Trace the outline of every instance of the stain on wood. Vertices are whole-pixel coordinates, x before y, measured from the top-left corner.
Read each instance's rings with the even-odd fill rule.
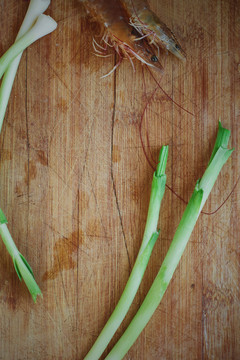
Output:
[[[79,232],[74,232],[70,237],[66,238],[64,237],[60,239],[54,244],[53,251],[53,263],[51,269],[47,270],[44,274],[42,279],[45,281],[50,279],[51,280],[55,279],[58,275],[58,274],[64,270],[69,270],[75,268],[77,265],[76,261],[73,260],[72,255],[77,252],[79,247],[82,242],[82,234],[79,234]]]
[[[32,180],[36,178],[37,174],[37,169],[35,163],[36,162],[34,162],[30,160],[30,161],[25,163],[25,182],[27,186],[31,181]]]
[[[40,163],[44,166],[47,166],[48,164],[48,160],[44,151],[42,150],[38,150],[36,151],[37,153],[38,159]]]

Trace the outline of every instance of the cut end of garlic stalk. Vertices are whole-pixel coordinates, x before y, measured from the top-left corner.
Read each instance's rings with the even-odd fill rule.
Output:
[[[219,119],[219,123],[217,137],[215,143],[214,148],[211,155],[208,166],[210,164],[214,157],[216,153],[220,147],[227,148],[231,132],[227,129],[223,127],[220,120]]]
[[[44,13],[47,8],[48,8],[50,4],[50,0],[31,0],[25,17],[17,36],[17,40],[18,39],[26,33],[33,25],[36,20],[40,15],[40,14]]]
[[[14,266],[20,281],[23,279],[32,297],[34,302],[36,302],[37,297],[39,294],[42,298],[42,295],[41,291],[36,282],[34,276],[32,269],[25,258],[24,257],[19,251],[18,253],[13,259]]]
[[[1,209],[0,210],[0,225],[7,224],[7,220],[5,215]]]
[[[7,220],[2,210],[0,208],[0,234],[5,245],[7,250],[12,258],[14,266],[20,281],[23,279],[35,303],[36,302],[37,295],[43,296],[42,295],[41,291],[35,280],[33,272],[31,267],[27,261],[24,257],[18,250],[8,229],[7,225]]]
[[[52,32],[57,28],[57,24],[55,20],[49,16],[48,15],[40,14],[36,22],[30,31],[32,30],[36,36],[36,40],[38,38],[40,38]]]
[[[166,167],[168,155],[168,146],[162,146],[161,151],[160,149],[159,160],[158,165],[156,171],[156,175],[157,177],[161,176],[165,174]]]
[[[10,63],[26,48],[37,40],[55,30],[58,24],[49,16],[41,14],[32,28],[27,32],[8,49],[5,53],[0,59],[0,79],[4,73],[7,69]]]

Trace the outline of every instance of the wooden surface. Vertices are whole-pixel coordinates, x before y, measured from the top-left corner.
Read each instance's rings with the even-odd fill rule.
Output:
[[[189,199],[195,183],[206,167],[216,136],[219,116],[224,126],[231,130],[231,145],[235,151],[223,170],[203,211],[212,213],[217,209],[234,187],[240,173],[239,111],[240,99],[240,1],[200,0],[167,0],[151,1],[152,8],[174,32],[188,55],[186,65],[171,56],[163,56],[165,72],[161,78],[155,73],[164,90],[174,101],[195,115],[191,115],[174,104],[159,88],[150,101],[142,121],[142,139],[149,162],[143,152],[139,128],[144,108],[157,85],[146,69],[136,62],[134,73],[128,60],[124,61],[116,72],[104,79],[99,78],[113,68],[116,57],[100,58],[93,55],[92,39],[98,32],[98,26],[87,19],[76,0],[55,0],[47,11],[58,23],[58,30],[34,44],[24,53],[14,85],[0,140],[0,171],[1,207],[9,220],[9,228],[20,250],[30,263],[43,294],[34,304],[24,284],[19,282],[11,260],[4,246],[0,242],[0,360],[39,359],[83,359],[116,305],[133,265],[140,245],[145,223],[153,171],[149,163],[155,165],[161,145],[169,144],[170,148],[167,169],[167,183],[184,201]],[[240,359],[240,326],[239,285],[240,183],[222,208],[212,215],[201,215],[180,263],[161,304],[148,325],[125,358],[131,360],[186,359]],[[159,223],[161,231],[142,284],[129,313],[110,345],[108,351],[121,335],[144,298],[161,264],[186,204],[170,190],[166,190]],[[27,9],[28,0],[1,0],[0,5],[0,50],[1,54],[12,44]]]

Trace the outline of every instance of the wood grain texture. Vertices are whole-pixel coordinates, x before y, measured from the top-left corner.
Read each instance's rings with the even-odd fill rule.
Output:
[[[134,263],[141,241],[146,217],[153,171],[144,154],[139,129],[145,105],[157,86],[147,69],[136,63],[134,73],[129,61],[124,61],[115,73],[104,79],[99,78],[112,69],[117,58],[98,58],[93,54],[92,39],[98,32],[98,26],[88,20],[77,0],[55,0],[47,11],[58,23],[58,29],[52,34],[40,40],[25,51],[14,85],[0,140],[0,171],[1,207],[9,220],[9,228],[20,250],[32,266],[37,281],[43,293],[43,299],[34,304],[24,284],[20,283],[4,245],[0,242],[0,360],[48,359],[83,359],[116,305]],[[142,121],[141,132],[148,159],[153,166],[162,144],[169,144],[170,148],[167,170],[167,183],[185,202],[189,199],[196,181],[202,174],[207,164],[216,136],[219,116],[225,126],[231,130],[231,145],[236,150],[223,169],[204,209],[213,215],[201,215],[184,254],[161,304],[148,325],[127,355],[125,360],[192,359],[240,359],[240,328],[239,283],[240,185],[239,183],[225,205],[214,213],[234,187],[240,172],[240,127],[240,2],[235,0],[151,0],[151,7],[174,32],[187,53],[187,63],[183,64],[170,55],[163,58],[165,73],[159,80],[164,91],[158,89],[149,103]],[[143,282],[127,317],[108,348],[108,351],[124,331],[146,294],[166,253],[185,206],[184,202],[167,189],[164,199],[159,222],[161,233],[149,263]],[[0,5],[0,50],[1,54],[13,43],[29,2],[22,0],[1,0]],[[189,114],[173,103],[166,93],[195,116]]]

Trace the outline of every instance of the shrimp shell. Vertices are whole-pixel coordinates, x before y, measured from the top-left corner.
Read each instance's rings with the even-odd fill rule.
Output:
[[[180,59],[185,61],[186,55],[176,38],[172,31],[168,28],[150,8],[148,2],[145,0],[121,0],[122,4],[129,16],[131,25],[135,27],[142,35],[147,37],[150,43],[154,43],[157,47],[159,46],[164,49],[170,52]]]
[[[116,0],[106,1],[108,0],[79,0],[84,6],[90,16],[96,19],[104,29],[104,34],[102,38],[102,41],[106,47],[96,44],[95,39],[93,43],[96,52],[100,54],[101,47],[104,52],[107,46],[114,47],[119,56],[119,61],[117,65],[115,65],[114,70],[121,62],[123,57],[128,58],[132,63],[132,58],[136,58],[145,64],[155,69],[162,71],[163,69],[155,53],[154,47],[145,39],[130,25],[128,17],[120,1]],[[97,45],[100,49],[96,49]]]

